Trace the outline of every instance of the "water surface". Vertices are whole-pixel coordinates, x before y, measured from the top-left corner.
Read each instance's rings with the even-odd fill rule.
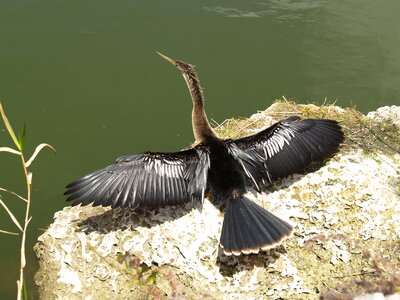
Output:
[[[241,1],[154,1],[102,0],[74,1],[22,1],[0,1],[0,97],[13,123],[19,129],[27,122],[27,153],[32,153],[34,145],[44,141],[51,143],[59,151],[56,156],[44,151],[34,165],[33,219],[29,230],[27,278],[31,295],[35,297],[33,274],[37,266],[31,249],[41,230],[50,224],[54,213],[66,205],[62,194],[66,183],[79,176],[110,163],[118,156],[147,150],[174,151],[188,146],[193,141],[190,118],[191,103],[183,80],[179,72],[156,55],[155,51],[160,51],[170,56],[196,65],[206,95],[208,116],[218,122],[231,117],[247,116],[270,105],[273,100],[284,95],[303,103],[333,101],[342,106],[356,106],[364,113],[383,105],[400,104],[400,23],[397,13],[400,9],[398,1],[300,1],[279,0],[245,2]],[[10,299],[14,298],[19,261],[17,237],[0,235],[0,263],[2,270],[0,298]],[[22,178],[18,172],[18,160],[3,153],[0,157],[0,186],[23,192]],[[15,230],[4,211],[0,209],[0,229]],[[4,200],[22,216],[22,204],[3,195]],[[11,144],[0,125],[0,146]]]

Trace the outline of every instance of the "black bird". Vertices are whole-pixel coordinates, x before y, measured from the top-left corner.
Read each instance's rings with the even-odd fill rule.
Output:
[[[142,154],[119,157],[114,164],[85,176],[68,185],[65,194],[69,196],[67,201],[73,201],[73,205],[87,205],[91,203],[95,206],[127,207],[134,208],[154,208],[167,205],[177,205],[196,200],[203,201],[206,189],[210,191],[212,201],[224,209],[224,218],[220,241],[220,245],[226,255],[236,255],[254,253],[275,247],[290,236],[293,230],[292,226],[253,202],[245,196],[246,190],[246,176],[250,178],[256,189],[260,192],[260,185],[277,179],[286,177],[295,172],[302,172],[313,162],[321,162],[336,152],[343,139],[343,132],[336,121],[321,119],[302,119],[297,116],[287,118],[256,134],[237,139],[221,139],[210,126],[204,108],[203,94],[198,77],[192,65],[179,61],[175,61],[159,53],[165,59],[180,70],[187,84],[193,102],[192,121],[195,143],[191,148],[173,153],[149,152]]]

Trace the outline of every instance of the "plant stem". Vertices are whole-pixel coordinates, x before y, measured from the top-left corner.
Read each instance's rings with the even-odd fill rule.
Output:
[[[31,195],[31,188],[32,174],[29,174],[26,167],[25,158],[21,152],[21,159],[25,177],[26,181],[27,195],[27,200],[25,213],[25,217],[23,227],[21,242],[21,246],[20,253],[21,251],[20,270],[20,278],[17,282],[18,291],[17,300],[22,300],[22,293],[24,285],[24,270],[26,263],[25,249],[26,239],[26,235],[28,224],[30,220],[29,213],[30,213]]]
[[[31,220],[30,213],[32,182],[32,173],[28,172],[28,168],[42,149],[48,147],[55,152],[57,151],[50,145],[45,143],[38,144],[32,156],[26,162],[23,152],[26,128],[25,124],[18,138],[17,137],[4,111],[2,104],[0,103],[0,116],[9,134],[19,151],[8,147],[0,147],[0,152],[7,152],[18,155],[20,156],[23,170],[26,182],[27,198],[22,197],[14,192],[1,188],[0,191],[2,191],[10,193],[25,201],[26,203],[24,223],[22,227],[20,223],[4,202],[0,198],[0,203],[9,215],[11,219],[22,233],[20,253],[20,277],[17,281],[17,300],[27,299],[28,298],[27,294],[26,283],[24,285],[24,269],[26,265],[26,255],[25,251],[26,245],[26,236],[29,223]],[[14,234],[11,232],[0,230],[0,233]]]

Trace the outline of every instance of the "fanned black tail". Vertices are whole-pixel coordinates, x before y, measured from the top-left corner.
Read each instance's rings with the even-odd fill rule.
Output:
[[[245,197],[245,195],[237,199],[232,199],[228,201],[225,211],[220,241],[220,245],[226,255],[235,255],[257,253],[261,250],[266,250],[274,247],[278,245],[290,236],[293,230],[292,226]]]

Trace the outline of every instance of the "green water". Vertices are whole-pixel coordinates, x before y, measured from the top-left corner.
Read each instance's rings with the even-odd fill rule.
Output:
[[[54,213],[66,205],[62,194],[66,183],[79,176],[110,163],[118,156],[147,150],[172,151],[188,146],[192,141],[190,117],[191,105],[184,82],[178,71],[161,59],[154,51],[195,64],[205,90],[208,116],[218,122],[230,117],[246,116],[265,108],[282,95],[303,102],[323,102],[325,98],[342,106],[356,105],[363,113],[384,105],[400,104],[400,2],[396,0],[380,1],[320,1],[261,0],[252,2],[240,1],[136,1],[132,0],[62,1],[0,1],[0,99],[17,130],[27,123],[27,154],[32,153],[34,145],[44,141],[52,144],[58,151],[57,156],[45,150],[33,165],[34,181],[32,219],[29,232],[27,278],[30,295],[37,298],[33,283],[33,275],[37,266],[32,248],[39,234],[51,223]],[[19,237],[0,235],[1,299],[14,299],[19,262]],[[1,152],[0,157],[0,186],[24,192],[17,158]],[[16,231],[4,211],[0,209],[0,229]],[[3,195],[3,199],[22,217],[22,203]],[[0,146],[12,145],[0,125]]]

